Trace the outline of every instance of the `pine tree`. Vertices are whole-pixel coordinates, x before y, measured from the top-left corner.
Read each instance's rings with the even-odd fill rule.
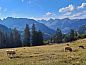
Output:
[[[31,39],[33,47],[34,46],[43,45],[43,34],[40,30],[38,31],[36,30],[35,25],[34,23],[32,26],[32,39]]]
[[[14,47],[18,47],[22,46],[21,39],[20,35],[17,29],[15,27],[13,30],[13,39]]]
[[[75,33],[73,29],[71,29],[70,32],[70,41],[74,41],[75,39]]]
[[[70,36],[68,34],[64,34],[63,38],[63,42],[69,42],[70,40]]]
[[[50,43],[53,43],[53,36],[50,36]]]
[[[77,40],[79,36],[79,34],[76,30],[74,33],[74,39]]]
[[[43,45],[43,34],[40,30],[38,31],[37,40],[38,41],[37,45]]]
[[[4,41],[3,39],[4,46],[6,49],[9,45],[7,44],[9,43],[8,34],[6,33],[4,33]]]
[[[6,45],[7,41],[6,43],[7,39],[5,33],[3,30],[0,30],[0,48],[6,48],[8,46]]]
[[[37,45],[37,32],[35,28],[35,24],[33,22],[32,29],[32,40],[31,38],[32,44],[33,46]]]
[[[31,46],[30,41],[30,30],[28,25],[26,23],[26,26],[24,32],[24,37],[23,42],[23,46]]]
[[[3,48],[3,34],[0,29],[0,48]]]
[[[14,47],[14,42],[13,35],[13,31],[11,30],[8,37],[9,40],[8,41],[9,43],[8,44],[9,46],[7,47]]]
[[[54,36],[54,42],[57,43],[62,43],[62,39],[63,39],[61,30],[57,28],[57,30]]]

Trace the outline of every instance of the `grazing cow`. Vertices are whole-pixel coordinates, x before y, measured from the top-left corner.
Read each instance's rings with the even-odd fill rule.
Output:
[[[9,57],[10,58],[14,58],[16,53],[14,50],[6,50],[7,54]]]
[[[69,51],[72,52],[72,48],[70,47],[65,47],[65,51]]]
[[[81,46],[78,47],[84,49],[84,48],[85,47],[81,45]]]

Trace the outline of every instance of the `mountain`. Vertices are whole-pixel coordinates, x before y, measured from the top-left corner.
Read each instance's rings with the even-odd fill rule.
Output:
[[[23,18],[19,18],[7,17],[6,19],[0,20],[0,24],[7,26],[9,28],[16,28],[20,31],[23,31],[25,27],[25,26],[27,23],[30,27],[30,29],[33,23],[36,25],[36,29],[39,30],[40,30],[44,33],[49,34],[53,34],[55,31],[52,29],[51,29],[42,23],[40,23],[32,19]]]
[[[58,27],[59,28],[61,29],[63,33],[67,33],[71,30],[69,29],[79,30],[81,26],[86,25],[86,19],[67,19],[69,18],[62,19],[54,19],[44,20],[44,19],[36,21],[37,20],[24,18],[19,18],[7,17],[6,19],[0,20],[0,24],[4,25],[9,28],[17,28],[19,31],[23,31],[24,29],[26,24],[28,24],[30,27],[31,29],[32,24],[35,23],[36,27],[37,30],[41,30],[45,35],[46,37],[46,35],[51,36],[49,35],[55,33],[55,31]]]
[[[85,34],[86,32],[86,25],[84,25],[80,27],[78,31],[80,34]]]
[[[82,25],[86,24],[86,19],[70,19],[66,18],[64,19],[57,19],[43,20],[38,20],[38,22],[40,22],[44,24],[50,28],[54,30],[57,30],[55,29],[59,28],[63,31],[61,32],[68,33],[66,32],[70,31],[70,29],[78,30],[80,26],[84,26]]]

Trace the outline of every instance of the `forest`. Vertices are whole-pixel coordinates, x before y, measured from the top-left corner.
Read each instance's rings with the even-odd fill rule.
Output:
[[[86,38],[86,36],[85,32],[83,32],[82,33],[80,29],[80,32],[72,29],[71,29],[69,33],[66,34],[62,33],[62,32],[58,27],[55,33],[51,35],[50,36],[46,41],[44,38],[44,33],[39,30],[37,30],[35,26],[36,26],[34,22],[31,29],[27,23],[24,30],[22,33],[15,28],[10,30],[9,34],[8,32],[4,32],[3,30],[0,30],[0,48],[11,48],[20,47],[24,47],[28,46],[26,47],[34,46],[38,46],[53,43],[51,44],[57,43],[55,44],[59,44],[67,42],[71,42],[77,40],[77,39]],[[85,29],[84,26],[79,27],[82,28],[82,31]]]

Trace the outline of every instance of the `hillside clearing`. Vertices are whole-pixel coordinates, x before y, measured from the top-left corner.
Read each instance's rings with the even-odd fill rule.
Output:
[[[84,45],[86,48],[86,39],[80,39],[82,40],[78,40],[71,43],[70,45],[73,49],[73,52],[64,52],[64,46],[65,48],[66,44],[60,44],[48,45],[42,46],[28,47],[15,48],[11,48],[15,50],[16,50],[16,58],[11,59],[10,60],[6,54],[6,50],[8,49],[0,49],[0,65],[86,65],[86,49],[81,49],[77,47],[80,45]]]

